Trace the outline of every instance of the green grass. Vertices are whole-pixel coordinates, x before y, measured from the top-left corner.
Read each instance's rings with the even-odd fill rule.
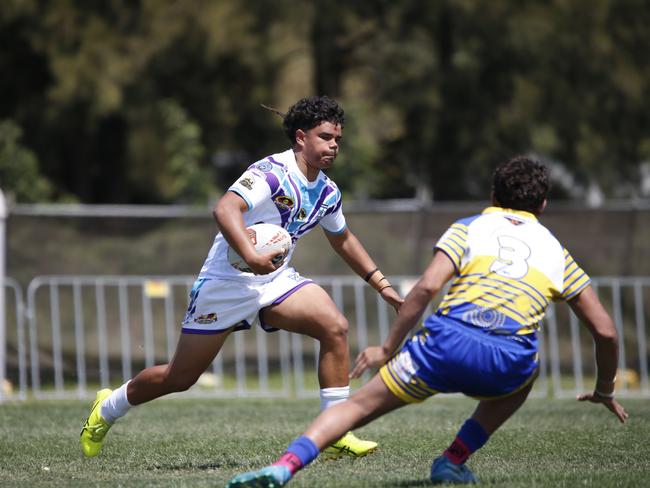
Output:
[[[261,467],[274,461],[292,439],[302,432],[319,408],[316,400],[221,400],[162,399],[133,410],[112,429],[101,456],[84,460],[78,447],[78,435],[90,403],[77,401],[17,402],[0,405],[0,486],[121,486],[192,487],[223,486],[234,474]],[[603,407],[566,400],[531,400],[468,462],[484,485],[501,487],[646,486],[650,470],[650,403],[642,400],[623,401],[631,416],[628,425],[621,425]],[[471,413],[475,402],[464,398],[438,398],[392,413],[359,430],[360,436],[379,441],[380,449],[376,454],[359,460],[317,461],[293,480],[291,487],[426,487],[430,462],[449,444],[463,420]]]

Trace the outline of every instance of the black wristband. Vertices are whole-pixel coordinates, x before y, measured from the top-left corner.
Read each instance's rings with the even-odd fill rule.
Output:
[[[597,396],[608,399],[613,399],[614,397],[615,396],[613,391],[610,393],[605,393],[601,392],[597,389],[595,389],[594,392]]]
[[[364,279],[367,283],[373,275],[378,271],[379,271],[379,268],[375,268],[375,269],[367,273]]]

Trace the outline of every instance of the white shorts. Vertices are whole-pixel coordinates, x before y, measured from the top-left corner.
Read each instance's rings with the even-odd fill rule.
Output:
[[[182,333],[205,334],[215,334],[223,332],[235,326],[234,330],[242,330],[249,329],[254,325],[259,324],[265,331],[270,332],[277,330],[265,324],[261,317],[261,310],[266,307],[280,303],[300,288],[314,282],[303,277],[292,268],[287,268],[272,280],[264,283],[248,281],[226,280],[214,278],[200,278],[196,280],[190,293],[188,309],[182,323]]]

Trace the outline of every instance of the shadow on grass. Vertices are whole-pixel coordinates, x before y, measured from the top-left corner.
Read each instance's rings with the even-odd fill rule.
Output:
[[[198,465],[190,462],[176,463],[155,463],[148,468],[149,470],[172,471],[190,471],[194,470],[209,471],[220,471],[226,469],[247,469],[240,464],[240,462],[227,460],[222,462],[217,461],[209,463],[200,464]]]
[[[386,487],[404,488],[411,487],[432,487],[430,480],[425,478],[423,479],[417,479],[394,481],[387,481],[383,483],[379,483],[375,486]]]

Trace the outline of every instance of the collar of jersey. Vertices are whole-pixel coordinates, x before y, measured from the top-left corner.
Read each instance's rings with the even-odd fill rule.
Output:
[[[529,212],[525,211],[518,210],[499,207],[492,206],[485,209],[481,214],[496,213],[513,214],[530,221],[537,222],[537,217],[533,214]]]
[[[308,188],[313,188],[318,184],[322,177],[322,170],[314,181],[309,181],[299,168],[296,161],[296,157],[292,148],[280,154],[283,159],[298,177],[303,184]]]

